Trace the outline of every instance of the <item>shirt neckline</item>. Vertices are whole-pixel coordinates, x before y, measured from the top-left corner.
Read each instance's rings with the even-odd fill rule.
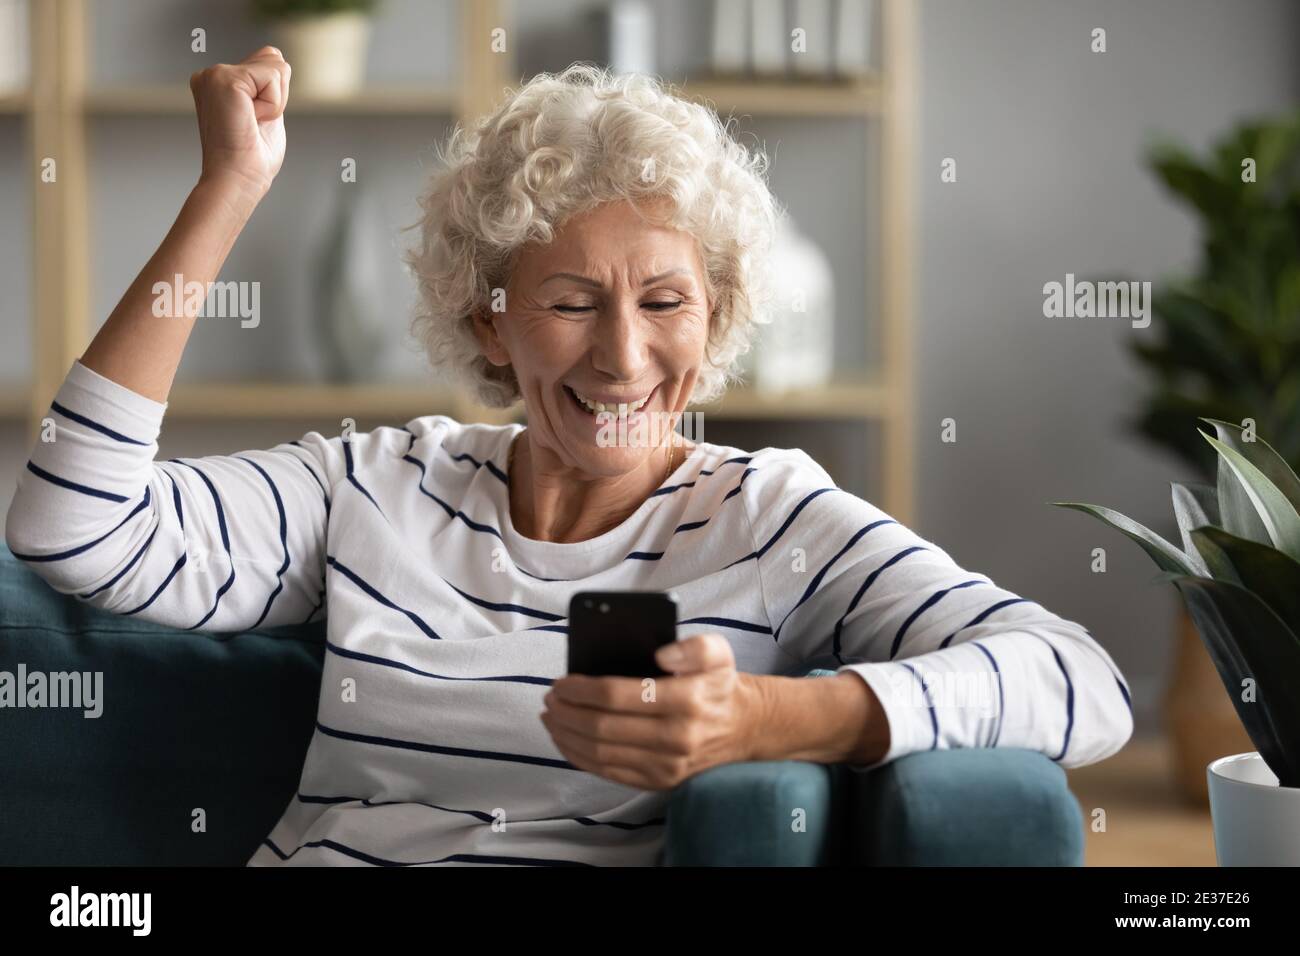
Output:
[[[553,542],[526,537],[514,527],[510,512],[509,487],[507,482],[494,482],[498,489],[494,497],[498,512],[498,526],[503,540],[512,552],[540,558],[574,556],[597,551],[620,544],[625,546],[637,537],[646,516],[669,495],[652,493],[620,524],[596,537],[574,542]],[[709,443],[701,441],[696,443],[690,452],[658,487],[656,492],[680,483],[684,475],[689,473],[695,462],[714,447]],[[493,459],[501,473],[508,476],[506,462],[511,443],[527,426],[514,422],[503,433],[503,440],[494,452]]]

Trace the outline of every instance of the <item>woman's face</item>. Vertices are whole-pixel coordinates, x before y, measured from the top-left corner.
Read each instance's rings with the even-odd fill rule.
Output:
[[[703,265],[694,238],[686,232],[645,222],[627,202],[607,203],[567,220],[548,245],[532,244],[522,249],[505,295],[504,311],[480,316],[475,326],[484,355],[496,365],[512,364],[526,405],[531,447],[549,450],[561,464],[590,476],[614,477],[638,467],[666,440],[670,421],[685,408],[704,359],[711,309],[706,297]],[[617,416],[619,403],[629,404],[625,438],[619,444],[616,428],[601,428],[608,416],[598,417],[579,400],[602,403]]]

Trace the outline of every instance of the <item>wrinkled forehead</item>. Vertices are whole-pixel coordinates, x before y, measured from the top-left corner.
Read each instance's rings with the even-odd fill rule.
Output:
[[[556,272],[574,273],[596,279],[623,278],[640,281],[669,272],[686,273],[698,279],[702,265],[697,237],[666,222],[665,213],[672,208],[662,203],[649,210],[634,208],[629,202],[603,204],[569,218],[555,232],[551,243],[531,242],[519,249],[513,264],[513,278],[520,283],[540,283]]]

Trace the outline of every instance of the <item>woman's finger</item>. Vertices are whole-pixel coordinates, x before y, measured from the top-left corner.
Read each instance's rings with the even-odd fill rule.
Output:
[[[679,752],[684,744],[676,738],[674,724],[654,716],[631,715],[576,705],[552,696],[547,701],[547,713],[555,724],[577,734],[594,740],[620,743],[658,751]]]

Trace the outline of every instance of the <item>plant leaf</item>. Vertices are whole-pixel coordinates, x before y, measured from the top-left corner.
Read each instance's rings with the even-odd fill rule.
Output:
[[[1240,584],[1259,598],[1273,610],[1293,634],[1300,635],[1300,563],[1274,548],[1237,537],[1219,528],[1207,527],[1195,529],[1191,537],[1198,542],[1204,540],[1226,557],[1231,564]]]
[[[1195,575],[1199,573],[1185,554],[1161,536],[1122,514],[1102,506],[1072,502],[1051,502],[1055,506],[1077,510],[1095,517],[1123,533],[1141,545],[1162,570],[1188,575]]]
[[[1300,559],[1300,514],[1274,483],[1239,452],[1207,434],[1202,433],[1206,439],[1218,452],[1246,493],[1264,525],[1272,545],[1295,559]]]
[[[1300,787],[1300,685],[1293,678],[1300,670],[1300,642],[1281,619],[1260,599],[1239,585],[1195,576],[1173,577],[1234,706],[1256,748],[1283,786]],[[1256,694],[1253,702],[1242,701],[1243,680],[1254,680]]]
[[[1216,486],[1222,526],[1230,532],[1245,539],[1267,544],[1271,542],[1267,529],[1242,485],[1225,459],[1219,456],[1217,465]]]
[[[1288,463],[1261,437],[1248,442],[1242,438],[1243,426],[1211,418],[1200,419],[1213,426],[1220,442],[1232,448],[1244,457],[1261,472],[1278,488],[1296,510],[1300,511],[1300,479]]]
[[[1182,541],[1184,552],[1193,566],[1199,565],[1197,573],[1211,577],[1211,570],[1205,557],[1196,547],[1190,535],[1193,528],[1218,524],[1218,504],[1214,487],[1203,483],[1185,483],[1171,482],[1173,506]]]
[[[1206,565],[1211,578],[1237,584],[1242,584],[1237,570],[1230,558],[1211,538],[1203,535],[1194,535],[1192,539],[1193,546]],[[1207,526],[1192,531],[1205,530],[1209,528],[1216,530],[1223,530]],[[1246,540],[1237,537],[1236,540]]]

